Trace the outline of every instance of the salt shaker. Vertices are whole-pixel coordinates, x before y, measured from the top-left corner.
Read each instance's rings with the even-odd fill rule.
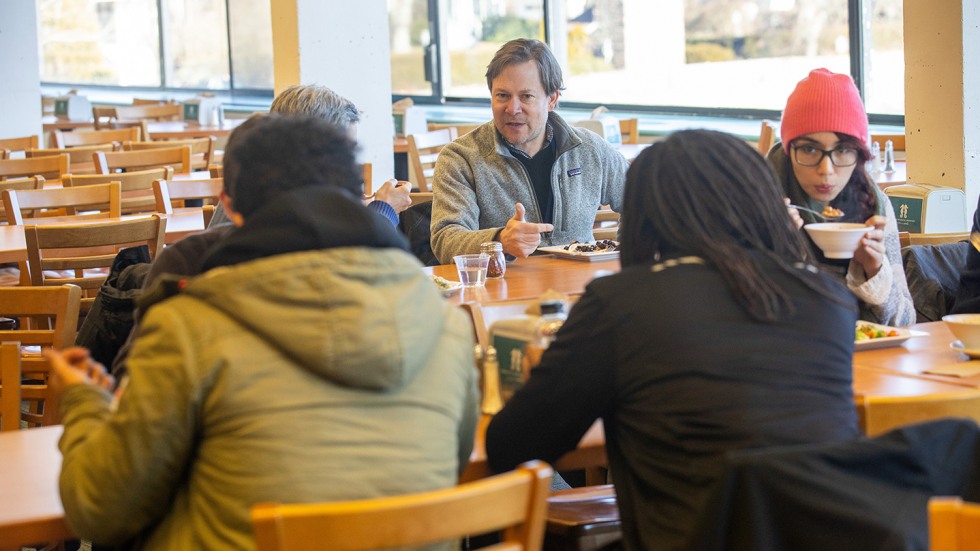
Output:
[[[490,257],[487,270],[487,278],[502,278],[506,270],[506,262],[502,247],[502,243],[495,241],[482,243],[480,247],[480,252],[488,254]]]
[[[884,172],[895,172],[894,146],[892,140],[887,140],[885,144],[884,159]]]
[[[871,170],[872,174],[876,174],[881,171],[881,153],[880,146],[879,142],[875,141],[872,145],[871,150]]]

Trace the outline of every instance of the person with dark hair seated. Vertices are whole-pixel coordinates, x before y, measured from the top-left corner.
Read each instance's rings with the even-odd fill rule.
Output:
[[[980,200],[974,214],[970,238],[970,247],[968,248],[966,264],[961,273],[956,297],[950,313],[980,313]]]
[[[620,273],[592,281],[526,383],[491,421],[485,439],[491,468],[502,472],[532,457],[552,462],[574,447],[597,418],[603,419],[609,463],[620,511],[624,546],[629,550],[680,549],[692,538],[692,527],[714,480],[723,472],[724,454],[730,450],[846,440],[859,435],[852,391],[852,360],[857,304],[852,294],[830,275],[815,268],[809,247],[787,214],[781,190],[765,160],[740,139],[720,132],[680,131],[642,152],[628,170],[624,199]]]
[[[226,210],[237,227],[205,255],[201,275],[175,287],[180,291],[146,309],[127,362],[128,375],[113,401],[110,377],[79,348],[47,353],[53,368],[52,385],[59,389],[64,432],[59,445],[64,458],[59,484],[66,521],[76,535],[93,543],[147,549],[254,549],[249,513],[255,503],[269,502],[298,503],[368,498],[452,487],[470,458],[478,412],[472,329],[461,311],[445,301],[407,248],[404,238],[384,217],[367,209],[360,201],[360,180],[354,145],[344,129],[314,118],[269,116],[258,119],[227,148],[225,162]]]
[[[799,82],[787,100],[780,124],[781,141],[769,152],[768,157],[789,201],[793,204],[819,212],[829,207],[841,211],[844,217],[834,221],[858,223],[874,227],[863,238],[852,259],[825,259],[821,250],[813,246],[821,267],[837,275],[860,300],[860,319],[890,325],[902,326],[916,323],[916,313],[901,260],[897,223],[891,203],[870,177],[864,167],[871,154],[868,148],[868,119],[858,90],[849,75],[834,73],[825,69],[815,69]],[[797,224],[826,221],[809,212],[793,210]]]

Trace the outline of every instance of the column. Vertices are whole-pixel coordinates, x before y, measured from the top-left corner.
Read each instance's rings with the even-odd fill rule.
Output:
[[[34,0],[5,0],[0,3],[0,66],[2,73],[0,80],[0,138],[17,137],[32,135],[41,136],[41,99],[36,5]]]
[[[909,182],[941,185],[964,190],[966,197],[966,228],[970,227],[980,192],[980,42],[977,38],[980,25],[980,4],[973,0],[954,0],[939,2],[931,0],[904,0],[904,20],[907,154]]]
[[[373,163],[374,189],[393,174],[393,130],[391,114],[391,86],[388,18],[386,2],[358,2],[355,8],[321,0],[277,0],[272,3],[272,22],[275,93],[295,84],[318,84],[326,86],[354,102],[361,112],[361,121],[358,127],[358,141],[361,147],[360,161]]]

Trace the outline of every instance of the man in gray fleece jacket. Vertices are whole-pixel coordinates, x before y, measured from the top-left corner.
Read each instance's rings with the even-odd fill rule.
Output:
[[[568,244],[573,241],[591,241],[595,214],[600,205],[609,204],[617,213],[621,208],[627,161],[615,148],[591,131],[570,126],[554,112],[562,86],[561,69],[546,44],[536,40],[516,39],[504,45],[489,64],[486,76],[492,99],[493,120],[446,146],[440,154],[433,179],[432,249],[441,262],[450,263],[454,255],[479,252],[480,243],[496,240],[501,242],[506,253],[519,258],[527,257],[539,246]]]

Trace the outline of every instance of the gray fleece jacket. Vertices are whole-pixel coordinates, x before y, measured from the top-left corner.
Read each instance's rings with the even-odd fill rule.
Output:
[[[440,153],[434,174],[431,248],[442,263],[450,263],[454,255],[479,252],[479,244],[492,240],[514,215],[516,202],[525,205],[527,222],[543,222],[528,172],[519,160],[511,154],[491,121],[447,145]],[[557,146],[556,160],[551,172],[554,200],[553,233],[541,235],[541,246],[568,244],[573,241],[591,241],[595,214],[600,205],[609,204],[614,211],[621,212],[627,161],[613,146],[591,131],[571,127],[553,111],[549,116]]]

